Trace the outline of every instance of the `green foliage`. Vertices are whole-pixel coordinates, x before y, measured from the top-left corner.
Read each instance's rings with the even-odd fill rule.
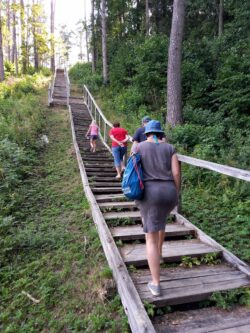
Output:
[[[150,317],[154,317],[155,313],[156,307],[155,305],[150,303],[146,301],[143,302],[143,303],[147,313],[149,316]]]
[[[21,79],[9,81],[0,85],[0,177],[1,181],[0,188],[0,203],[2,208],[0,214],[0,218],[8,216],[11,212],[19,204],[19,199],[16,190],[21,185],[23,180],[32,174],[37,152],[41,145],[38,136],[44,126],[44,118],[45,110],[39,101],[38,89],[44,81],[39,75],[32,78],[28,77]]]
[[[101,75],[97,74],[92,74],[91,64],[89,63],[77,63],[71,68],[69,72],[70,78],[74,82],[76,82],[81,85],[87,85],[89,89],[94,90],[96,90],[102,83],[102,79]]]
[[[181,258],[181,262],[180,266],[190,268],[194,266],[200,266],[201,264],[210,265],[215,265],[221,263],[221,261],[218,257],[218,254],[216,253],[209,253],[199,258],[198,257],[194,257],[184,256]]]
[[[0,331],[4,333],[15,332],[43,332],[45,327],[50,332],[61,332],[65,329],[74,332],[89,332],[106,331],[111,333],[120,332],[129,332],[127,318],[123,310],[119,296],[113,297],[106,301],[106,280],[113,276],[107,265],[100,243],[96,228],[93,223],[87,217],[88,204],[82,193],[82,189],[80,185],[79,172],[75,158],[71,155],[71,134],[69,130],[67,110],[56,111],[46,114],[47,133],[50,139],[50,143],[47,149],[40,154],[39,161],[33,168],[33,176],[23,180],[22,187],[16,188],[16,194],[19,198],[19,204],[17,208],[12,210],[12,215],[0,219],[0,259],[1,263],[0,278],[1,282],[0,295],[1,300],[0,309]],[[34,304],[23,292],[27,292],[41,302]]]
[[[15,73],[15,68],[14,64],[8,61],[5,61],[4,66],[5,75],[6,77],[13,76]]]
[[[215,302],[215,305],[220,308],[227,310],[231,309],[234,305],[238,304],[245,305],[249,307],[250,305],[250,289],[248,288],[238,288],[240,289],[236,289],[225,292],[214,292],[210,298],[211,301]]]

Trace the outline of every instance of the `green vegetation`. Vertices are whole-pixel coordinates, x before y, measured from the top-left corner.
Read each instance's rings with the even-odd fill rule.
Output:
[[[191,268],[191,267],[195,266],[199,266],[203,264],[210,265],[215,265],[221,263],[221,261],[218,257],[218,254],[216,253],[209,253],[199,258],[198,257],[194,257],[184,256],[181,258],[181,262],[180,266],[187,267]]]
[[[0,278],[1,282],[0,293],[1,302],[0,309],[0,331],[4,333],[60,332],[64,331],[77,332],[128,332],[127,319],[123,311],[119,297],[116,293],[110,270],[107,266],[95,226],[89,218],[88,204],[83,194],[79,172],[71,144],[71,135],[67,110],[58,109],[48,110],[42,106],[45,102],[39,92],[38,86],[34,85],[37,95],[23,95],[14,100],[14,95],[0,101],[10,108],[1,108],[1,128],[4,128],[4,123],[9,122],[5,127],[5,138],[1,135],[1,153],[3,157],[1,167],[2,180],[1,185],[1,207],[6,207],[1,211],[0,228]],[[39,139],[41,133],[47,133],[50,143],[44,147]],[[12,131],[14,125],[21,131]],[[35,298],[30,300],[29,295]]]
[[[183,124],[172,129],[166,125],[167,138],[177,149],[179,153],[243,169],[249,169],[250,125],[249,114],[250,102],[249,77],[250,79],[249,21],[247,15],[250,9],[250,3],[246,2],[237,3],[230,1],[224,2],[224,30],[222,35],[218,37],[217,25],[218,13],[216,2],[209,3],[196,0],[187,2],[185,36],[183,46],[182,70],[183,100]],[[101,58],[97,59],[97,70],[91,77],[91,64],[78,64],[71,69],[70,74],[73,81],[87,84],[107,118],[112,121],[118,119],[131,135],[140,124],[142,116],[148,115],[165,123],[166,109],[166,86],[167,52],[170,28],[171,8],[166,2],[161,2],[157,8],[155,0],[151,3],[152,13],[152,35],[145,36],[143,25],[144,15],[142,6],[131,10],[127,0],[124,5],[109,6],[109,17],[108,36],[112,36],[107,42],[109,65],[109,84],[104,87],[101,83]],[[245,261],[250,261],[249,229],[250,203],[249,199],[250,187],[246,182],[183,164],[182,204],[183,214],[201,229]],[[129,13],[123,24],[118,22],[118,10]],[[101,40],[98,34],[96,43],[101,53]],[[135,31],[132,27],[139,27],[139,31]]]
[[[223,309],[228,310],[230,309],[237,304],[245,305],[250,308],[250,289],[248,288],[240,288],[236,289],[224,292],[216,292],[210,297],[210,301],[215,303],[216,306]]]

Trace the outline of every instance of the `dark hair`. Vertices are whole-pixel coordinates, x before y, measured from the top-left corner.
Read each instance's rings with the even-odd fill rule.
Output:
[[[118,122],[114,122],[113,125],[114,128],[120,127],[120,123]]]
[[[155,135],[158,139],[162,139],[163,135],[163,133],[155,132],[150,132],[145,134],[146,136],[147,137],[151,135]]]

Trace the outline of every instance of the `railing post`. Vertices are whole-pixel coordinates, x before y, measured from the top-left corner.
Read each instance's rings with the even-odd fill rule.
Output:
[[[180,177],[180,187],[178,197],[178,202],[177,211],[180,215],[181,214],[182,208],[182,185],[181,187],[182,179],[182,164],[179,160]]]
[[[107,125],[105,121],[104,122],[104,137],[103,135],[104,142],[108,143],[107,142],[106,132],[107,130]]]

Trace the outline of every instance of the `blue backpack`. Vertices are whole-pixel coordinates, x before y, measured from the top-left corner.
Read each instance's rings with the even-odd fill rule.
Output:
[[[138,153],[134,153],[128,160],[126,168],[123,175],[122,186],[122,190],[125,196],[129,199],[134,200],[138,199],[136,200],[142,199],[143,195],[144,188],[143,179],[143,175],[141,161],[140,155]]]

